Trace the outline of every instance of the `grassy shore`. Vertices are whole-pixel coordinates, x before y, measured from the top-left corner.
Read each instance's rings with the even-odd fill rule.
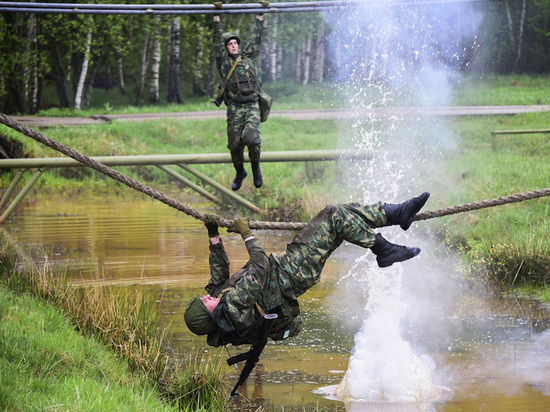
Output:
[[[145,298],[141,290],[115,290],[109,287],[75,288],[64,281],[63,274],[54,273],[47,267],[37,268],[20,261],[19,254],[0,239],[0,364],[0,409],[35,411],[47,409],[103,411],[150,410],[216,411],[225,409],[225,391],[223,379],[226,368],[220,359],[213,360],[212,355],[195,353],[181,354],[169,349],[166,331],[158,329],[156,305]]]

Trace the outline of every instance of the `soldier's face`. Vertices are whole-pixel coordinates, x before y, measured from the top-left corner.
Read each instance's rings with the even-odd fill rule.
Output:
[[[219,298],[216,298],[209,295],[207,295],[203,297],[200,298],[209,312],[212,312],[219,302]]]
[[[239,50],[239,45],[236,39],[232,39],[227,43],[226,47],[228,51],[228,53],[233,54],[237,54]]]

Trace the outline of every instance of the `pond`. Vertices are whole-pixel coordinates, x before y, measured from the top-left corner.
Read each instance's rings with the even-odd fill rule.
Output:
[[[550,324],[547,308],[529,300],[489,298],[472,292],[460,276],[446,274],[447,267],[455,264],[451,259],[429,259],[438,250],[422,246],[425,256],[382,273],[383,279],[395,279],[404,314],[399,324],[399,340],[428,365],[434,396],[417,402],[360,402],[351,398],[345,403],[329,396],[345,376],[352,352],[357,358],[356,341],[362,333],[379,345],[378,350],[370,353],[370,368],[376,362],[374,375],[388,375],[384,365],[396,357],[387,351],[395,340],[382,322],[373,326],[365,321],[365,309],[376,297],[371,286],[375,275],[365,277],[350,275],[357,267],[357,259],[366,254],[355,245],[343,245],[328,261],[321,282],[300,298],[305,328],[297,338],[268,344],[257,367],[241,390],[242,396],[232,400],[233,409],[256,411],[261,405],[267,410],[430,411],[533,411],[550,410],[550,338],[545,331]],[[83,286],[96,283],[145,288],[159,304],[164,322],[173,334],[173,345],[182,348],[206,348],[205,339],[191,334],[183,324],[183,313],[187,300],[195,294],[202,294],[209,277],[208,262],[208,241],[203,224],[179,212],[139,194],[94,197],[84,194],[45,195],[37,192],[27,199],[2,229],[7,239],[21,247],[35,262],[65,269],[70,281]],[[223,235],[234,273],[247,261],[247,254],[239,235]],[[263,231],[256,233],[268,253],[282,251],[293,235],[287,232]],[[202,211],[215,211],[210,204],[195,201],[192,206]],[[228,394],[237,378],[236,372],[229,369]],[[398,363],[395,379],[406,369]],[[228,357],[227,353],[216,348],[216,355]],[[242,349],[229,347],[232,356]],[[403,240],[425,242],[414,237]]]

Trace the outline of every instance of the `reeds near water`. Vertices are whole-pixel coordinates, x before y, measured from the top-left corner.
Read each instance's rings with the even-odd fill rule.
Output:
[[[182,354],[171,350],[169,343],[169,336],[166,330],[158,327],[158,314],[155,302],[147,298],[141,288],[131,289],[97,285],[86,287],[73,286],[66,282],[64,273],[57,273],[46,263],[41,267],[37,267],[24,260],[4,243],[0,249],[0,279],[10,290],[33,295],[55,306],[69,317],[77,329],[86,335],[95,337],[113,350],[117,355],[126,360],[131,371],[155,383],[165,401],[178,406],[181,410],[223,410],[226,391],[222,383],[227,367],[220,357],[215,358],[211,352]]]

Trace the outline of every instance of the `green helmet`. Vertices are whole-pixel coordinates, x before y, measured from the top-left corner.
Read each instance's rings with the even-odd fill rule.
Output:
[[[222,39],[223,39],[225,45],[227,45],[227,44],[230,40],[235,39],[240,46],[240,41],[241,43],[239,36],[236,34],[231,32],[227,32],[222,35]]]
[[[210,313],[202,301],[197,295],[189,301],[189,302],[184,313],[184,319],[187,326],[192,332],[198,335],[204,335],[213,332],[217,329],[217,326],[213,320]]]

